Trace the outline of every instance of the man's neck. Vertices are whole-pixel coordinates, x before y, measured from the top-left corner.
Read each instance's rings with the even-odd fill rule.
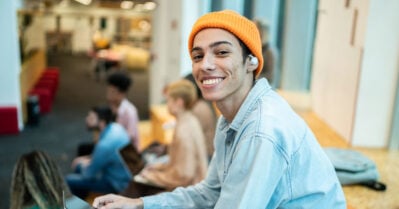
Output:
[[[220,101],[216,101],[216,105],[225,119],[230,123],[231,123],[238,112],[241,106],[244,102],[245,100],[252,88],[252,84],[251,87],[247,88],[241,95],[241,96],[234,98],[233,95],[228,98],[225,99]]]

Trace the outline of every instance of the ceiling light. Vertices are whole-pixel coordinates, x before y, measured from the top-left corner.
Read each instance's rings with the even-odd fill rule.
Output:
[[[80,3],[85,5],[89,5],[92,1],[93,0],[74,0]]]
[[[134,3],[131,1],[122,1],[120,5],[121,8],[124,9],[131,9],[133,7]]]
[[[156,3],[152,2],[147,2],[144,4],[144,8],[147,10],[154,10],[156,7],[157,6]]]

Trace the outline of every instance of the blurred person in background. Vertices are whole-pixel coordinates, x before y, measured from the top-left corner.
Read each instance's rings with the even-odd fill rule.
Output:
[[[197,94],[197,99],[194,104],[192,108],[192,112],[198,119],[202,127],[203,132],[205,137],[205,142],[207,151],[208,159],[210,160],[213,154],[214,150],[214,137],[217,117],[214,109],[212,103],[209,102],[205,100],[202,96],[201,90],[198,87],[192,74],[193,73],[191,73],[184,77],[186,79],[190,81],[195,85]]]
[[[171,142],[167,147],[167,154],[170,159],[166,162],[148,164],[134,179],[140,183],[154,186],[167,190],[171,190],[177,187],[192,185],[201,181],[206,175],[208,163],[204,135],[200,124],[198,120],[191,110],[196,100],[196,90],[194,85],[189,81],[184,79],[172,83],[167,86],[166,91],[168,111],[176,118],[176,123],[173,138]],[[134,197],[138,197],[142,195],[148,195],[148,193],[141,193],[140,189],[140,185],[134,184],[128,189],[127,196]]]
[[[10,209],[26,209],[63,208],[63,191],[67,196],[70,192],[57,165],[45,152],[36,150],[22,155],[17,162],[13,170],[10,194]]]
[[[133,82],[131,78],[125,73],[121,72],[116,72],[108,76],[107,81],[106,97],[109,104],[112,110],[116,116],[116,122],[122,125],[127,131],[133,145],[138,151],[139,143],[139,135],[138,128],[139,118],[138,114],[137,109],[127,98],[127,93],[129,89]]]
[[[108,106],[98,106],[91,109],[88,113],[86,120],[87,127],[91,130],[98,130],[100,134],[97,142],[91,155],[77,157],[73,160],[72,165],[74,173],[66,175],[66,180],[72,193],[84,200],[90,191],[102,193],[118,193],[126,189],[131,178],[128,168],[126,168],[119,154],[119,150],[130,143],[130,139],[125,129],[119,124],[114,122],[114,116],[111,110]]]

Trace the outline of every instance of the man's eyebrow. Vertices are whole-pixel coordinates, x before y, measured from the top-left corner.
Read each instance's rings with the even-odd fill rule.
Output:
[[[226,41],[219,41],[215,42],[209,45],[210,48],[216,47],[216,46],[224,44],[227,44],[231,46],[234,45],[230,42]],[[201,47],[194,47],[191,51],[191,52],[198,51],[202,50]]]
[[[222,44],[227,44],[232,46],[232,43],[227,41],[217,41],[219,42],[215,42],[210,45],[211,48],[215,47]]]

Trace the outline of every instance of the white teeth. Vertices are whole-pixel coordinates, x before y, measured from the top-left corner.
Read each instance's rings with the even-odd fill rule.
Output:
[[[216,79],[211,79],[203,80],[203,84],[208,85],[210,85],[219,83],[224,79],[220,78],[214,78]]]

